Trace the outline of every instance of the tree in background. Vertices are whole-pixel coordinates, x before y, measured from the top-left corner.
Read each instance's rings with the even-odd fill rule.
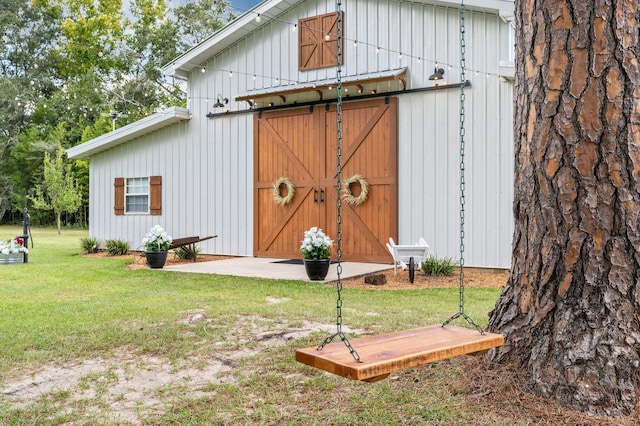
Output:
[[[513,260],[508,282],[490,317],[489,330],[505,335],[505,345],[491,352],[490,360],[519,363],[525,368],[529,384],[536,393],[556,400],[566,407],[599,415],[628,415],[638,402],[640,354],[640,64],[639,1],[595,2],[585,0],[524,0],[516,3],[515,167]]]
[[[229,8],[229,4],[227,1],[207,0],[198,0],[200,1],[187,2],[183,5],[175,8],[174,12],[176,19],[180,24],[178,27],[181,45],[179,50],[184,51],[188,48],[202,42],[216,31],[222,28],[225,22],[234,20],[236,17]]]
[[[70,213],[76,212],[80,206],[82,200],[82,196],[75,179],[71,166],[70,164],[65,165],[64,158],[65,150],[62,148],[58,148],[55,159],[52,159],[49,153],[45,153],[44,160],[44,181],[42,185],[37,187],[35,196],[30,197],[33,204],[36,209],[53,210],[56,217],[58,236],[61,232],[61,216],[63,212]]]
[[[46,152],[54,154],[58,147],[68,148],[112,130],[111,112],[119,113],[116,125],[120,127],[168,107],[186,105],[186,98],[180,83],[166,78],[161,72],[161,68],[196,43],[209,36],[223,25],[222,20],[234,18],[225,12],[228,8],[228,1],[200,0],[170,9],[163,0],[134,0],[130,2],[130,13],[125,14],[121,0],[0,0],[0,94],[0,213],[0,223],[6,210],[10,216],[20,217],[25,194],[33,195],[36,187],[42,185],[44,177],[43,165]],[[71,162],[79,180],[86,188],[88,180],[88,167]],[[84,196],[85,208],[89,200]]]

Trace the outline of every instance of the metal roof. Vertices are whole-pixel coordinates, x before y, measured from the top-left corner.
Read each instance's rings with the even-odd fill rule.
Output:
[[[97,153],[119,145],[135,138],[170,125],[177,122],[190,119],[191,115],[187,109],[179,107],[173,107],[147,117],[81,144],[73,147],[67,150],[68,158],[85,159]]]

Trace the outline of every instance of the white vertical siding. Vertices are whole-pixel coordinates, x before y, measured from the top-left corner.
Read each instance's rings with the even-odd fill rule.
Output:
[[[298,72],[298,32],[290,29],[301,18],[335,11],[333,0],[307,0],[273,20],[263,17],[264,26],[220,52],[190,74],[188,89],[191,120],[153,133],[91,157],[91,233],[97,237],[127,239],[137,248],[147,229],[155,223],[165,226],[174,237],[218,234],[219,238],[201,243],[202,250],[208,253],[251,255],[253,244],[253,113],[223,115],[207,118],[206,113],[224,111],[212,108],[218,94],[230,99],[225,108],[234,111],[248,109],[247,103],[234,101],[234,96],[254,89],[281,88],[294,81],[306,82],[335,77],[335,68]],[[512,228],[512,86],[497,79],[500,60],[509,59],[508,26],[495,15],[468,11],[466,17],[466,64],[469,69],[482,71],[477,77],[472,70],[466,75],[472,86],[466,89],[466,264],[471,266],[510,267]],[[434,254],[459,258],[459,90],[451,89],[399,94],[399,227],[398,232],[400,243],[413,243],[420,236],[426,237]],[[455,8],[389,0],[345,1],[344,77],[407,66],[408,89],[434,86],[428,78],[437,62],[445,71],[445,83],[459,83],[459,11]],[[163,176],[163,212],[161,216],[113,216],[113,178],[156,175]],[[379,84],[379,91],[402,89],[398,82]],[[318,99],[311,92],[307,100]]]
[[[91,161],[90,235],[103,239],[121,239],[129,241],[133,248],[139,248],[148,229],[156,223],[164,227],[174,237],[218,235],[219,238],[200,243],[202,251],[208,253],[250,255],[252,251],[252,198],[245,195],[252,193],[252,174],[246,160],[247,155],[251,156],[252,144],[247,145],[245,137],[236,137],[251,132],[252,122],[249,115],[235,116],[220,137],[210,140],[195,138],[189,130],[191,123],[185,122],[168,127],[94,156]],[[163,180],[163,208],[161,216],[138,215],[114,216],[113,211],[113,180],[118,177],[150,176],[159,174]]]

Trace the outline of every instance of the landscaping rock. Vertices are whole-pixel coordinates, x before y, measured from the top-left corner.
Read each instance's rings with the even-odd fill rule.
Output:
[[[365,276],[364,279],[365,284],[376,285],[383,285],[387,283],[386,279],[385,274],[380,273],[378,274],[370,274]]]

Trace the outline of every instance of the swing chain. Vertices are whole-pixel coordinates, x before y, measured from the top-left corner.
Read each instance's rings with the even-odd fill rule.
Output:
[[[465,261],[464,257],[465,217],[465,149],[465,100],[466,68],[465,13],[465,7],[464,0],[461,0],[460,9],[460,68],[461,72],[460,89],[459,147],[460,167],[460,217],[460,225],[459,248],[460,252],[459,269],[459,311],[442,324],[443,327],[459,317],[463,317],[468,323],[476,328],[481,334],[485,334],[484,330],[467,315],[464,311],[464,267]]]
[[[342,330],[342,280],[341,282],[342,268],[341,260],[342,254],[342,200],[341,196],[342,188],[342,98],[342,48],[343,26],[341,8],[342,4],[341,0],[337,0],[337,7],[338,15],[336,24],[337,28],[337,99],[336,103],[337,127],[336,131],[337,153],[337,221],[336,240],[337,246],[336,250],[337,262],[337,281],[336,286],[337,292],[336,315],[336,325],[337,329],[336,333],[326,338],[316,350],[321,350],[337,336],[345,345],[356,362],[362,362],[358,353],[352,346]]]
[[[465,100],[466,58],[465,25],[464,0],[462,0],[460,12],[460,67],[461,71],[460,98],[460,114],[459,121],[460,127],[459,132],[460,150],[459,154],[460,160],[460,206],[459,213],[460,233],[459,242],[460,258],[459,262],[460,274],[459,283],[460,281],[460,289],[459,308],[461,313],[464,313],[464,251],[465,201],[465,119]]]

